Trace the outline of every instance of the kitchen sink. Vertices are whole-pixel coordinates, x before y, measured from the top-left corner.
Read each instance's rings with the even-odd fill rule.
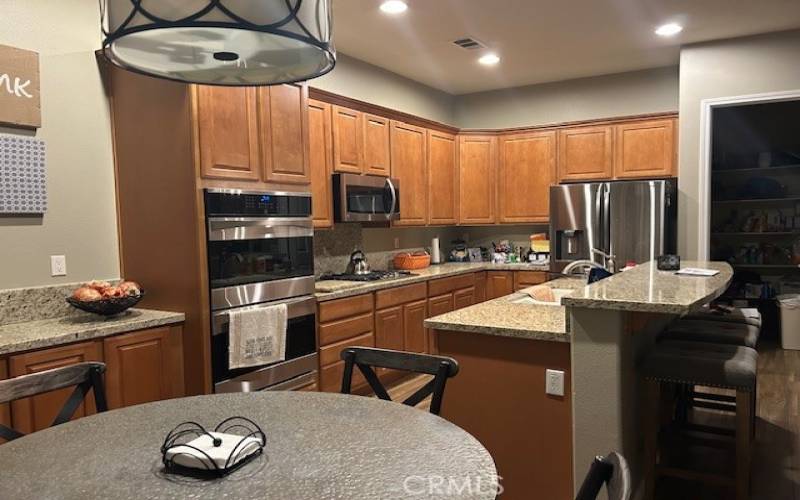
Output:
[[[556,300],[553,302],[543,301],[537,300],[527,294],[523,294],[518,298],[512,299],[511,302],[515,304],[545,305],[548,306],[561,306],[561,299],[565,296],[569,295],[575,290],[554,288],[552,290]]]

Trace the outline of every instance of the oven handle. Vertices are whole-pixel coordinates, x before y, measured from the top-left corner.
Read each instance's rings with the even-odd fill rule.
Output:
[[[212,335],[215,336],[223,333],[229,324],[229,313],[234,310],[237,311],[259,309],[276,305],[287,304],[287,319],[292,319],[315,314],[316,310],[316,299],[313,297],[301,297],[291,299],[257,304],[213,313],[212,318]]]
[[[386,183],[390,191],[392,200],[391,207],[386,214],[387,218],[392,218],[396,211],[397,199],[397,192],[393,182],[390,178],[386,178]]]
[[[299,237],[313,237],[313,219],[308,217],[297,218],[231,217],[213,217],[208,219],[208,240],[213,241],[220,241],[254,239],[284,238]]]

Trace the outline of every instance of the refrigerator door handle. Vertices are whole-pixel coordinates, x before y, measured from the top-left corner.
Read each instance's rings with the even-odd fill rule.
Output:
[[[591,238],[589,241],[590,251],[589,260],[595,262],[596,249],[604,249],[605,230],[603,224],[602,206],[603,189],[606,184],[602,183],[597,185],[597,189],[595,195],[595,208],[594,215],[596,218],[596,223],[595,227],[597,231],[596,238]],[[595,246],[595,242],[597,243],[597,247]]]
[[[611,229],[611,185],[605,182],[604,187],[605,191],[604,196],[604,210],[603,208],[604,224],[603,230],[605,241],[604,250],[606,253],[605,262],[605,266],[607,270],[613,273],[616,272],[616,258]]]

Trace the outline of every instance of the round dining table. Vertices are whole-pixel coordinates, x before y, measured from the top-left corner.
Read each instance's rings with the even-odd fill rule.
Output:
[[[0,445],[0,499],[96,499],[285,499],[289,500],[362,499],[494,499],[498,491],[498,478],[492,457],[472,435],[441,417],[398,403],[360,396],[309,392],[258,392],[199,396],[160,401],[104,412],[52,427]],[[160,449],[167,434],[181,422],[194,421],[209,429],[230,416],[247,417],[259,425],[267,436],[263,453],[223,478],[206,479],[165,472]]]

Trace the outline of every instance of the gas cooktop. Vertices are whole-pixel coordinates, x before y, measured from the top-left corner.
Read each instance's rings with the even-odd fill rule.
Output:
[[[363,282],[396,279],[404,277],[415,276],[417,275],[407,271],[372,271],[366,274],[327,274],[320,276],[319,280],[332,280],[355,281],[359,281]]]

